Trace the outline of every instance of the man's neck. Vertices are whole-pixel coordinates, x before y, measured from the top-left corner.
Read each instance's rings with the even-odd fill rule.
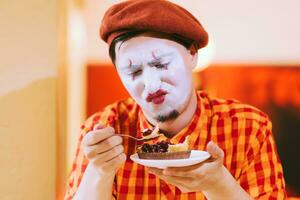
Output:
[[[197,107],[197,98],[195,90],[193,90],[191,98],[189,103],[185,110],[181,113],[180,114],[175,120],[169,121],[163,123],[159,123],[159,127],[167,137],[172,137],[178,133],[188,125],[193,118],[194,115]],[[157,124],[157,122],[152,118],[145,115],[146,119],[152,124]]]

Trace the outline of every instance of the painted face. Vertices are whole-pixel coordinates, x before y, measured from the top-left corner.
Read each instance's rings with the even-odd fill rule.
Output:
[[[196,55],[192,56],[189,51],[185,47],[178,43],[165,39],[143,36],[138,36],[116,45],[116,64],[117,70],[122,81],[127,90],[132,97],[142,109],[145,115],[159,122],[163,122],[177,118],[188,106],[193,91],[192,74],[192,70],[196,62]]]

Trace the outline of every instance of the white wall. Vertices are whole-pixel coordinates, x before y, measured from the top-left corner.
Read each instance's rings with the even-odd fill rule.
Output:
[[[56,146],[55,142],[56,134],[56,76],[58,60],[57,53],[57,0],[29,0],[25,1],[11,0],[1,0],[0,3],[0,178],[0,200],[51,200],[55,199],[55,153]]]
[[[186,8],[196,16],[202,23],[214,40],[215,48],[214,62],[229,63],[247,63],[251,62],[256,63],[266,63],[271,64],[275,63],[296,64],[300,64],[300,27],[299,23],[300,17],[300,0],[250,0],[245,1],[235,0],[228,0],[224,1],[218,0],[172,0]],[[106,45],[98,37],[99,25],[105,10],[114,3],[119,1],[105,0],[100,2],[95,0],[86,0],[86,17],[88,36],[88,57],[91,62],[98,62],[109,61]]]

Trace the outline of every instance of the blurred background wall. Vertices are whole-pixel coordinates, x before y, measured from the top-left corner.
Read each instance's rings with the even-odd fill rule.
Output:
[[[201,22],[210,35],[210,39],[214,46],[214,52],[213,63],[271,63],[298,63],[300,58],[300,49],[299,42],[300,28],[299,23],[300,15],[299,11],[300,4],[299,0],[248,0],[244,1],[234,0],[221,1],[217,0],[171,0],[184,7],[194,14]],[[100,22],[105,10],[111,5],[121,0],[105,0],[100,2],[92,0],[86,0],[84,11],[87,29],[88,52],[88,62],[109,62],[106,44],[102,42],[98,36]]]
[[[7,0],[0,0],[0,178],[0,199],[9,200],[62,199],[67,175],[71,168],[79,129],[85,118],[112,102],[128,97],[109,59],[107,45],[99,39],[99,26],[105,10],[119,0],[29,0],[25,1]],[[271,116],[280,157],[283,163],[290,196],[300,196],[299,176],[300,160],[296,153],[300,151],[299,147],[300,85],[300,27],[298,22],[300,18],[300,0],[258,0],[246,1],[230,0],[226,1],[212,0],[173,0],[177,3],[191,11],[201,22],[210,34],[210,47],[200,51],[199,71],[194,73],[195,88],[206,90],[210,95],[222,98],[235,98],[254,105],[266,112]]]
[[[57,106],[56,99],[58,54],[57,3],[55,0],[29,0],[25,1],[9,0],[1,0],[0,3],[0,200],[36,200],[47,199],[51,200],[55,198],[56,158],[56,110]]]

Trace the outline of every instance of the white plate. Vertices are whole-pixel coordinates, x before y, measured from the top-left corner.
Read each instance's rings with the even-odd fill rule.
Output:
[[[144,159],[140,159],[137,154],[134,154],[130,156],[130,159],[135,162],[142,165],[149,167],[153,167],[157,168],[164,169],[168,167],[181,167],[193,165],[201,162],[209,158],[210,156],[209,152],[197,150],[192,150],[191,153],[190,158],[184,159],[163,160],[154,160]]]

